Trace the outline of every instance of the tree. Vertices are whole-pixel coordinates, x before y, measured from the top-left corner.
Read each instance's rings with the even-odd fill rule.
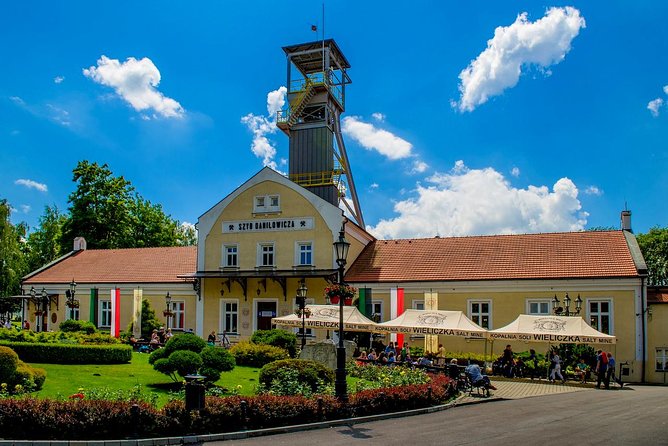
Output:
[[[25,238],[27,227],[25,223],[21,223],[14,225],[10,222],[11,208],[5,198],[0,201],[0,298],[6,298],[7,296],[16,295],[20,293],[21,278],[27,273],[27,265],[25,253]]]
[[[67,216],[60,212],[56,205],[45,207],[44,213],[39,220],[39,226],[36,230],[29,234],[27,241],[28,260],[28,270],[33,271],[42,266],[58,258],[63,249],[61,248],[62,230],[64,225],[67,220]]]
[[[165,214],[160,204],[154,204],[138,195],[137,194],[134,200],[130,207],[131,213],[130,237],[134,242],[132,247],[148,247],[171,246],[177,245],[177,239],[178,229],[177,222]]]
[[[668,285],[668,228],[653,227],[647,234],[638,234],[636,237],[648,268],[648,284],[662,286]]]
[[[178,226],[177,232],[178,246],[193,246],[197,245],[197,232],[195,226],[184,222]]]

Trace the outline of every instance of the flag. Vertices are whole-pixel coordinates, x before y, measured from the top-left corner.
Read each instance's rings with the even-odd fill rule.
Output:
[[[317,25],[311,25],[311,29],[313,32],[317,32]]]

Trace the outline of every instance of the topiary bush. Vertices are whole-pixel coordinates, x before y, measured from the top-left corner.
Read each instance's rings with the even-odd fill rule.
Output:
[[[270,345],[256,344],[248,342],[240,342],[231,347],[229,351],[233,354],[237,365],[255,367],[262,367],[267,364],[279,360],[288,359],[289,357],[287,350]]]
[[[168,340],[164,347],[166,351],[165,353],[168,357],[172,353],[178,350],[188,350],[199,354],[208,344],[201,338],[192,334],[180,334],[174,336]]]
[[[60,331],[65,332],[83,332],[87,334],[94,334],[97,330],[95,326],[92,322],[88,321],[76,320],[70,319],[64,321],[60,323],[59,327]]]
[[[166,343],[165,347],[154,351],[149,357],[149,363],[153,365],[154,369],[169,376],[175,381],[179,380],[178,376],[184,377],[189,374],[199,373],[206,377],[205,381],[214,382],[220,379],[221,372],[233,370],[235,364],[235,360],[231,353],[219,347],[209,347],[203,339],[191,334],[175,335]]]
[[[179,350],[170,354],[167,359],[176,372],[182,377],[188,375],[197,374],[198,370],[202,367],[203,363],[201,356],[197,353],[187,350]]]
[[[272,330],[256,330],[251,337],[251,342],[257,344],[271,345],[273,346],[282,348],[288,351],[290,357],[296,357],[296,352],[297,338],[295,333],[273,328]]]
[[[4,346],[0,346],[0,385],[5,384],[1,387],[7,392],[12,393],[22,393],[23,390],[27,391],[40,390],[46,378],[46,373],[44,369],[34,368],[20,360],[18,355],[10,348]]]
[[[331,385],[334,381],[335,376],[334,372],[318,362],[311,360],[287,359],[272,362],[264,366],[260,371],[258,380],[267,389],[271,389],[275,382],[284,379],[294,380],[310,388],[311,392],[315,392],[324,386]],[[285,374],[289,369],[297,373]],[[298,393],[303,393],[296,389]]]

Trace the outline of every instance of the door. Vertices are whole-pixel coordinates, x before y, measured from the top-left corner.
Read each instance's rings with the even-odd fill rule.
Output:
[[[273,301],[261,301],[256,302],[257,313],[256,311],[257,326],[256,324],[258,330],[268,330],[272,328],[271,323],[272,318],[276,317],[277,313],[277,302]]]

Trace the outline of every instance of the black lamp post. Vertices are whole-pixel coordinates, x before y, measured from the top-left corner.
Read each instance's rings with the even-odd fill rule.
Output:
[[[339,300],[339,342],[337,350],[337,365],[335,381],[335,393],[337,398],[342,402],[347,403],[348,397],[347,393],[346,372],[345,368],[346,356],[344,341],[344,319],[343,315],[344,305],[344,299],[342,295]],[[350,244],[345,238],[343,227],[339,234],[339,239],[333,243],[336,251],[336,260],[338,267],[338,282],[341,287],[344,285],[344,270]]]
[[[302,330],[301,335],[302,339],[301,344],[301,350],[303,350],[306,344],[305,322],[306,314],[306,298],[308,289],[307,288],[304,281],[302,281],[300,286],[297,290],[297,301],[299,308],[299,314],[302,320]]]
[[[65,291],[67,301],[66,302],[66,306],[70,308],[78,308],[79,306],[79,301],[75,298],[76,292],[76,287],[77,285],[73,278],[69,285],[70,289]]]
[[[170,318],[173,314],[171,310],[171,301],[172,299],[170,294],[169,291],[168,291],[165,297],[166,307],[166,309],[163,313],[166,318],[167,329],[168,328],[170,328]]]
[[[564,304],[565,308],[560,306],[560,301],[556,295],[556,293],[552,301],[554,315],[567,316],[575,316],[579,314],[582,308],[582,300],[579,294],[575,300],[575,310],[573,311],[570,310],[571,299],[567,292],[564,298]]]

